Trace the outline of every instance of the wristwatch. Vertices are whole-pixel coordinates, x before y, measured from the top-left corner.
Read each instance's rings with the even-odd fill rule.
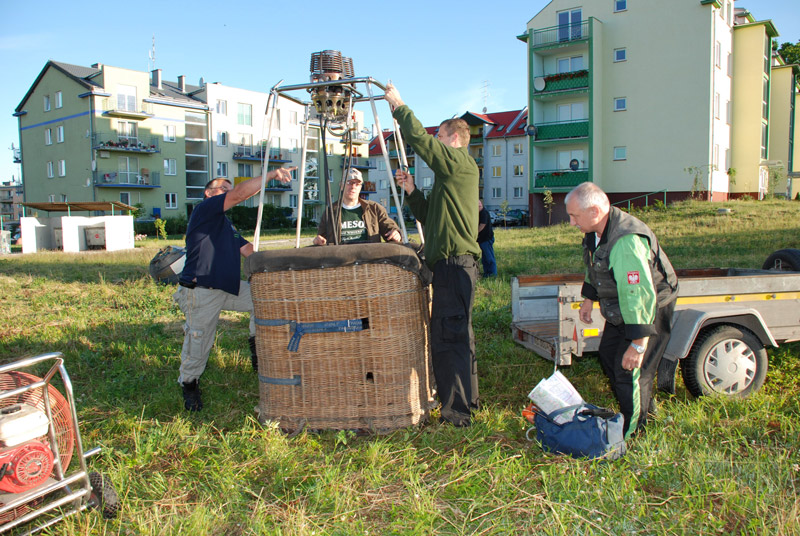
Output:
[[[640,354],[644,354],[646,350],[646,346],[636,344],[636,343],[631,342],[630,346],[638,353]]]

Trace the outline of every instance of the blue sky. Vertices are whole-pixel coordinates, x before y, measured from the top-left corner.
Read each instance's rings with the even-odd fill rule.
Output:
[[[191,85],[200,80],[265,92],[282,79],[286,85],[308,82],[310,53],[334,48],[353,59],[356,76],[372,76],[385,84],[390,78],[425,125],[438,124],[442,119],[470,111],[501,111],[522,108],[526,103],[526,49],[515,37],[524,32],[528,21],[548,2],[544,0],[503,0],[496,2],[426,0],[422,1],[353,3],[310,0],[300,3],[243,0],[229,3],[198,0],[187,3],[169,2],[147,3],[90,3],[79,6],[71,1],[5,0],[0,11],[0,60],[5,76],[0,88],[0,181],[19,176],[19,166],[12,163],[11,143],[18,145],[17,119],[11,115],[46,62],[51,59],[86,66],[97,62],[144,72],[150,68],[149,54],[155,34],[156,67],[161,69],[165,80],[175,81],[182,74]],[[741,0],[735,5],[749,8],[759,20],[772,19],[780,33],[779,42],[800,40],[800,11],[797,0]],[[361,105],[368,120],[372,115],[368,105]],[[381,126],[388,127],[386,115],[381,112]]]

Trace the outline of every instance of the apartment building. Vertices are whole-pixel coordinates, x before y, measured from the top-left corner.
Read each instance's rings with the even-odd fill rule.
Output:
[[[771,22],[745,21],[731,0],[683,0],[676,2],[605,0],[582,3],[571,0],[553,0],[528,23],[526,33],[518,38],[527,43],[529,78],[529,128],[530,206],[536,224],[544,224],[543,193],[549,189],[557,202],[553,217],[564,220],[563,195],[582,181],[593,181],[607,191],[613,202],[665,190],[668,201],[696,194],[708,200],[723,200],[732,195],[758,195],[761,176],[769,158],[770,40],[778,34]],[[781,136],[787,145],[796,134]],[[789,123],[788,116],[777,119]]]
[[[22,213],[23,191],[22,184],[9,181],[0,183],[0,218],[2,222],[3,229],[7,229],[11,226],[19,226]]]
[[[301,165],[303,123],[315,124],[306,104],[296,98],[281,96],[269,127],[266,114],[269,94],[212,83],[187,84],[183,75],[175,83],[163,80],[160,68],[149,73],[96,64],[88,68],[51,61],[47,63],[15,111],[19,121],[25,200],[29,202],[66,201],[117,201],[142,207],[142,217],[188,217],[193,206],[202,199],[204,186],[211,178],[226,177],[235,183],[261,175],[265,154],[269,170],[277,166]],[[318,221],[327,188],[337,193],[344,165],[350,165],[365,173],[364,196],[374,192],[374,183],[369,182],[368,131],[364,126],[364,113],[354,110],[349,154],[339,131],[327,132],[323,151],[320,127],[309,126],[307,140],[307,173],[302,193],[296,171],[291,185],[267,183],[263,202],[292,209],[293,218],[303,209],[304,218]],[[327,182],[319,175],[326,161],[329,169]],[[254,207],[257,197],[247,202]]]
[[[800,65],[788,65],[773,51],[770,77],[769,122],[768,156],[769,178],[768,188],[776,195],[784,195],[789,199],[794,199],[800,193],[800,144],[794,142],[798,121],[798,94],[800,94]]]
[[[486,208],[492,210],[498,209],[507,200],[509,209],[528,210],[528,172],[527,107],[519,110],[489,113],[478,113],[468,112],[461,116],[470,126],[471,134],[469,150],[478,165],[481,177],[480,186],[480,196]]]

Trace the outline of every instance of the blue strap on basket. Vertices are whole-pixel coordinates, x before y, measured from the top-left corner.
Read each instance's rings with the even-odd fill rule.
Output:
[[[364,327],[364,323],[362,318],[336,321],[308,322],[299,322],[281,319],[270,320],[260,319],[256,318],[255,323],[262,326],[280,326],[288,324],[293,331],[293,333],[286,350],[294,352],[298,351],[301,337],[305,334],[312,333],[351,332],[363,331]]]

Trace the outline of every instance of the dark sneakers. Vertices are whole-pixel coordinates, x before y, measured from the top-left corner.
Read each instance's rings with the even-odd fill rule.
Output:
[[[251,353],[251,362],[254,372],[258,373],[258,359],[256,349],[256,341],[255,337],[249,337],[248,341]]]
[[[194,412],[202,410],[203,406],[201,398],[201,394],[197,378],[191,382],[184,382],[182,385],[183,395],[185,408],[187,411]]]

